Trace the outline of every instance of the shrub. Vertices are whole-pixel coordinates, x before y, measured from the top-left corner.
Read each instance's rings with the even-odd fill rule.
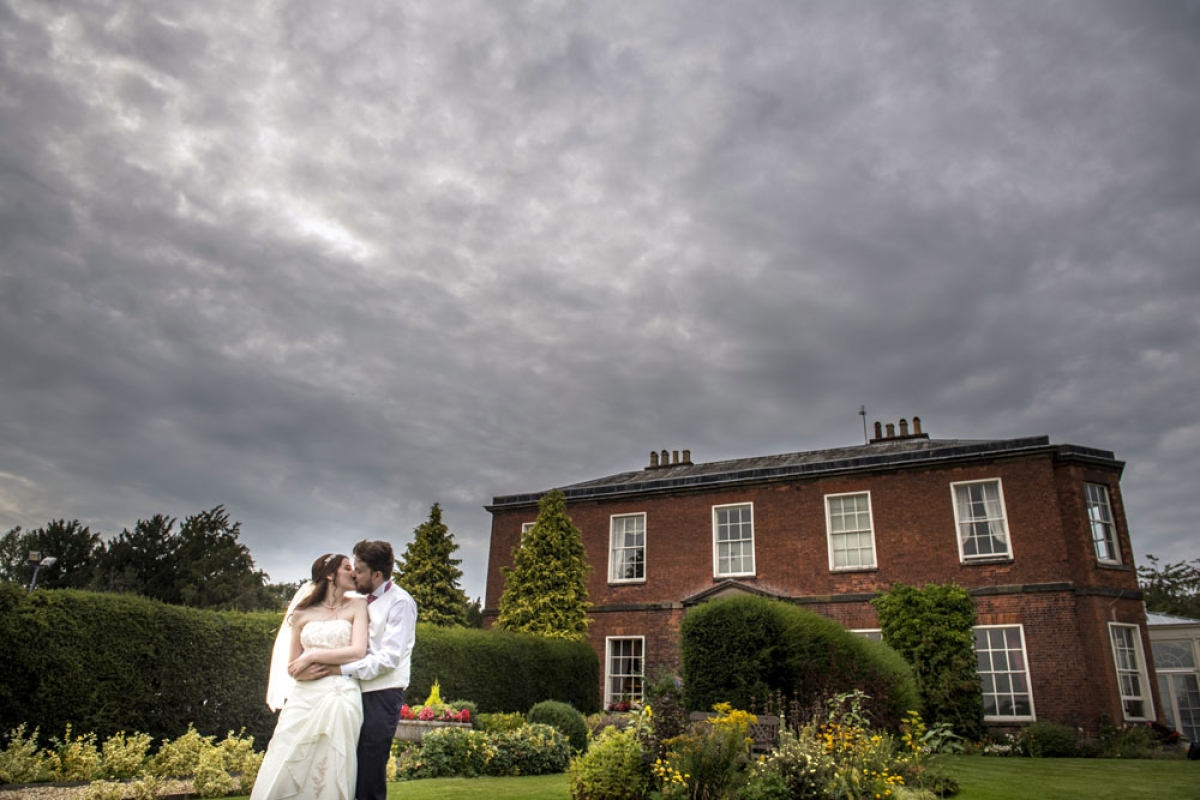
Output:
[[[202,736],[190,725],[185,734],[173,740],[164,742],[159,751],[151,761],[150,770],[151,774],[160,777],[175,778],[186,777],[194,775],[199,764],[201,756],[208,750],[213,748],[213,736]]]
[[[536,775],[561,773],[568,767],[573,749],[565,735],[555,727],[538,723],[532,723],[513,730],[491,734],[491,742],[496,752],[488,768],[488,775]]]
[[[223,797],[233,792],[235,784],[233,779],[226,770],[224,756],[219,748],[212,747],[205,750],[200,755],[193,778],[193,790],[202,798]]]
[[[642,748],[633,731],[606,727],[592,742],[586,753],[576,756],[571,762],[568,770],[570,781],[570,792],[573,800],[638,800],[644,797],[649,788],[649,778],[643,758]]]
[[[266,753],[254,752],[254,737],[246,736],[244,728],[238,735],[230,731],[218,747],[221,753],[226,771],[237,777],[237,789],[242,794],[250,794]]]
[[[547,700],[534,705],[527,714],[529,722],[549,725],[566,735],[572,749],[576,751],[584,751],[587,746],[588,729],[584,716],[577,710],[568,704],[552,700]]]
[[[443,697],[471,697],[480,713],[525,712],[535,703],[549,698],[565,702],[586,713],[599,711],[599,664],[594,651],[587,642],[574,642],[493,629],[443,628],[420,624],[412,657],[412,673],[409,692],[413,698],[427,696],[435,679],[440,678]],[[505,675],[505,680],[496,680],[496,675]]]
[[[1152,729],[1143,725],[1129,725],[1117,728],[1110,725],[1104,727],[1092,745],[1092,749],[1096,757],[1107,758],[1145,759],[1160,757],[1163,755],[1163,749]]]
[[[711,601],[691,609],[682,621],[680,634],[685,708],[707,708],[718,702],[729,702],[740,708],[755,708],[777,693],[792,698],[800,708],[817,707],[822,699],[854,688],[865,688],[872,716],[881,727],[896,729],[905,712],[920,705],[910,667],[891,648],[854,635],[832,620],[790,604],[759,597],[738,597]]]
[[[495,755],[495,749],[488,734],[465,728],[441,728],[426,733],[422,740],[420,751],[415,760],[408,765],[407,777],[418,778],[430,778],[456,776],[476,777],[484,774]]]
[[[953,585],[929,584],[920,589],[896,583],[890,591],[875,598],[872,602],[878,613],[884,642],[896,650],[912,667],[926,719],[950,724],[958,735],[975,741],[983,735],[983,705],[974,647],[974,626],[976,618],[973,600],[965,588]]]
[[[517,729],[527,724],[524,714],[516,712],[508,713],[483,713],[472,716],[473,726],[476,730],[491,732],[497,732]]]
[[[749,761],[748,723],[753,717],[742,712],[733,712],[733,717],[727,710],[711,721],[697,723],[687,733],[663,743],[667,748],[666,757],[655,761],[653,772],[658,777],[664,798],[726,797],[738,785],[743,770]]]
[[[101,757],[96,745],[95,733],[80,734],[72,739],[70,724],[67,724],[63,740],[54,740],[58,745],[54,758],[58,760],[52,770],[52,779],[58,781],[91,781],[100,774]]]
[[[143,776],[132,782],[127,786],[132,795],[133,800],[156,800],[160,795],[164,793],[164,782],[159,778],[147,775]]]
[[[148,734],[137,733],[127,736],[123,730],[107,738],[102,745],[102,771],[107,778],[125,779],[135,777],[143,768],[152,739]]]
[[[27,783],[36,781],[49,770],[48,755],[40,749],[37,743],[38,729],[35,728],[30,736],[25,736],[26,726],[24,722],[9,732],[9,743],[0,756],[0,783]]]
[[[125,788],[123,783],[117,781],[97,780],[90,783],[82,793],[82,800],[123,800]]]
[[[830,784],[834,776],[835,766],[832,756],[826,753],[824,748],[813,736],[801,736],[786,729],[781,731],[777,748],[755,764],[745,790],[741,795],[748,800],[768,800],[794,798],[822,797],[826,786]]]
[[[1076,731],[1067,726],[1047,721],[1040,721],[1031,724],[1023,729],[1019,736],[1022,748],[1027,755],[1036,758],[1044,757],[1049,758],[1076,757],[1080,755]]]

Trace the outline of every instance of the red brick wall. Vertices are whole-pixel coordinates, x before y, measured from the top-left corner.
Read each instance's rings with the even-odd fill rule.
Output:
[[[1057,462],[1051,453],[962,464],[872,472],[723,489],[570,503],[568,512],[582,533],[592,571],[588,589],[595,608],[591,639],[603,667],[606,636],[646,636],[647,677],[661,667],[678,667],[677,638],[684,600],[722,582],[713,576],[713,505],[753,502],[756,575],[736,580],[747,586],[797,601],[852,628],[878,628],[877,616],[866,597],[900,582],[912,585],[952,582],[983,593],[975,598],[981,624],[1023,624],[1037,718],[1094,728],[1103,714],[1120,723],[1122,716],[1107,628],[1109,619],[1141,625],[1145,654],[1149,653],[1141,601],[1118,596],[1137,589],[1116,468]],[[993,564],[960,564],[951,483],[996,478],[1001,481],[1013,559]],[[825,495],[870,491],[877,569],[835,573],[830,570],[825,515]],[[609,584],[607,577],[610,516],[646,513],[646,582],[637,584]],[[536,507],[494,510],[485,606],[495,611],[504,582],[499,567],[511,564],[511,550],[519,541],[521,524],[536,520]],[[1124,565],[1114,568],[1096,564],[1087,517],[1083,482],[1107,485]]]

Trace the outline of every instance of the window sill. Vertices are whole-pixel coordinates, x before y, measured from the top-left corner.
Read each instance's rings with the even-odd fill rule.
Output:
[[[1132,568],[1127,565],[1115,562],[1100,562],[1099,560],[1096,564],[1097,568],[1102,569],[1127,572],[1131,572]]]
[[[608,580],[608,586],[617,586],[640,585],[646,584],[646,579],[642,578],[643,579],[621,580]]]
[[[872,566],[852,567],[838,567],[829,569],[831,574],[871,573],[880,571],[876,564]]]
[[[1013,557],[1009,556],[993,556],[989,557],[985,557],[966,559],[960,560],[960,565],[965,566],[1008,564],[1014,563]]]

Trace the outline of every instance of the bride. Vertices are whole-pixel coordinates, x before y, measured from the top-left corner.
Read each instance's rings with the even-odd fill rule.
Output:
[[[282,709],[252,792],[251,800],[278,800],[295,797],[352,800],[357,769],[356,750],[362,718],[361,694],[357,680],[336,674],[315,680],[295,681],[292,677],[314,661],[329,664],[347,663],[364,657],[368,641],[367,604],[365,598],[345,596],[355,588],[353,563],[343,554],[325,554],[312,565],[312,581],[302,586],[292,601],[276,639],[268,682],[267,705],[273,710]]]

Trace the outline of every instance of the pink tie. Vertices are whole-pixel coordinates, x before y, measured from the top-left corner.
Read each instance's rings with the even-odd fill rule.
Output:
[[[368,604],[369,604],[373,602],[378,598],[374,595],[372,594],[367,596],[367,600]]]

